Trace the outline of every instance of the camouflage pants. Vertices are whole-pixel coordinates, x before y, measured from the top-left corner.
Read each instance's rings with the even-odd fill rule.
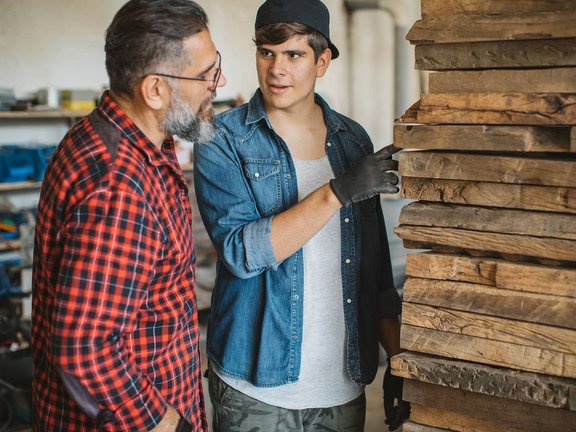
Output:
[[[227,385],[210,369],[209,382],[209,393],[213,408],[212,432],[304,432],[313,431],[336,432],[360,432],[364,430],[366,402],[364,393],[354,400],[343,405],[329,408],[291,410],[269,405],[249,397]]]

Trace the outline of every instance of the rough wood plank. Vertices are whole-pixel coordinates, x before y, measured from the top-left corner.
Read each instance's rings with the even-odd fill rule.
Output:
[[[404,394],[405,399],[416,404],[446,411],[453,411],[474,418],[498,423],[499,427],[516,428],[529,432],[539,432],[543,430],[552,430],[558,432],[573,432],[576,428],[576,413],[569,411],[534,405],[521,402],[488,396],[411,380],[405,380],[404,385]]]
[[[469,15],[463,14],[428,17],[417,21],[409,31],[405,38],[413,44],[463,42],[544,39],[576,37],[576,29],[574,22],[576,18],[576,11],[572,9],[563,11],[520,13],[509,15],[501,15],[481,14]]]
[[[571,151],[571,143],[570,128],[556,127],[508,126],[466,125],[408,125],[399,123],[394,126],[394,145],[399,148],[420,149],[430,150],[431,149],[450,150],[528,152],[559,152],[563,153]]]
[[[530,323],[456,310],[449,307],[438,307],[412,303],[404,301],[402,309],[402,324],[442,331],[496,341],[504,342],[556,352],[576,355],[576,331],[557,327]]]
[[[416,200],[462,204],[544,211],[576,214],[576,188],[553,187],[498,183],[457,180],[450,180],[412,177],[403,177],[401,184],[402,197]]]
[[[518,13],[519,9],[523,12],[550,12],[562,10],[572,10],[576,9],[576,2],[573,0],[522,0],[520,6],[518,0],[421,0],[421,12],[423,17],[428,17],[444,15],[465,14],[493,14],[512,15]]]
[[[556,213],[535,212],[520,210],[512,210],[500,208],[492,208],[454,204],[422,202],[412,202],[402,208],[399,219],[400,225],[407,225],[454,228],[497,233],[502,233],[561,239],[576,240],[576,216]]]
[[[496,286],[500,288],[530,292],[547,292],[551,294],[576,298],[576,269],[558,268],[543,266],[519,264],[504,262],[498,262],[496,274]]]
[[[525,430],[516,428],[509,428],[492,421],[482,420],[451,411],[437,409],[420,405],[412,403],[411,419],[415,422],[438,428],[447,429],[451,431],[464,432],[526,432]]]
[[[408,421],[402,425],[402,432],[437,432],[450,431],[447,429],[442,429],[433,427],[412,422],[413,421]]]
[[[561,378],[528,372],[519,372],[513,369],[492,367],[480,364],[438,357],[412,352],[404,352],[391,358],[392,374],[406,378],[501,398],[520,401],[526,403],[576,411],[576,380]]]
[[[460,282],[424,279],[409,277],[404,284],[403,301],[432,306],[443,307],[448,304],[452,309],[535,323],[562,327],[570,329],[576,329],[576,299],[543,294],[528,293],[490,287],[484,285]]]
[[[432,152],[401,152],[398,156],[400,177],[422,177],[502,183],[523,184],[545,186],[576,187],[576,159],[548,158],[544,159],[525,156],[497,156],[477,154],[457,154],[438,151]]]
[[[417,254],[408,254],[406,262],[406,274],[413,277],[431,279],[458,281],[486,285],[506,289],[576,298],[576,268],[553,267],[533,264],[511,262],[490,258],[478,258],[451,254],[419,253]]]
[[[471,69],[486,69],[544,67],[576,66],[576,39],[569,38],[565,39],[549,39],[526,41],[512,41],[461,43],[432,44],[416,45],[415,50],[415,69],[420,70],[448,70]]]
[[[401,347],[407,350],[421,352],[429,354],[492,365],[568,378],[576,378],[576,356],[496,341],[461,335],[407,325],[402,325],[401,332]]]
[[[569,240],[564,240],[494,233],[483,233],[474,231],[457,229],[406,226],[398,226],[393,231],[404,240],[405,248],[426,249],[431,249],[433,245],[444,246],[469,251],[486,251],[511,256],[539,258],[570,262],[576,262],[576,242]]]
[[[524,125],[576,125],[576,94],[572,93],[431,93],[433,94],[422,94],[420,107],[417,113],[417,123],[471,124]]]
[[[428,93],[576,93],[576,68],[547,68],[545,69],[521,70],[494,70],[472,71],[448,71],[430,74],[428,78]]]

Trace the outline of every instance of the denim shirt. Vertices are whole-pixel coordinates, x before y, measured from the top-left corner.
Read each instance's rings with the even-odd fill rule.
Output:
[[[298,196],[294,165],[287,145],[273,129],[265,111],[261,93],[259,89],[249,103],[217,115],[217,132],[212,142],[195,146],[195,164],[194,175],[196,194],[201,216],[219,257],[208,330],[208,357],[213,367],[223,374],[248,381],[257,386],[277,386],[297,381],[300,367],[303,307],[303,257],[301,249],[281,262],[276,262],[270,238],[272,217],[297,204]],[[343,304],[347,336],[347,366],[350,377],[361,385],[373,381],[378,365],[378,318],[397,316],[400,312],[400,299],[393,283],[386,233],[378,196],[340,210]],[[322,98],[316,95],[316,103],[322,107],[327,128],[326,152],[335,176],[344,173],[352,163],[373,152],[373,146],[366,132],[359,124],[332,110]]]

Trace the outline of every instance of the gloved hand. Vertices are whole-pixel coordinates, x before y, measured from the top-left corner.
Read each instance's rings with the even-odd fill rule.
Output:
[[[399,180],[397,175],[388,171],[396,171],[398,167],[398,162],[392,159],[392,155],[400,150],[392,145],[390,145],[377,152],[362,159],[343,174],[330,181],[331,188],[344,207],[357,202],[365,200],[380,193],[397,193],[399,189],[396,186]]]
[[[385,422],[388,426],[389,431],[394,431],[404,423],[410,416],[410,403],[402,400],[403,384],[403,378],[392,375],[390,367],[388,364],[383,380],[384,402],[384,407],[386,419]]]

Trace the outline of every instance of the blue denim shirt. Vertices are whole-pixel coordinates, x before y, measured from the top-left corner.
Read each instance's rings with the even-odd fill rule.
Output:
[[[298,196],[294,165],[287,145],[273,129],[266,114],[260,89],[249,102],[217,116],[217,133],[212,142],[195,146],[195,189],[201,216],[219,257],[208,331],[208,356],[211,363],[220,373],[248,381],[257,386],[277,386],[297,381],[300,367],[303,307],[303,258],[301,249],[280,263],[276,261],[270,239],[272,217],[296,204]],[[400,299],[393,285],[389,253],[379,196],[340,210],[343,296],[342,302],[346,321],[348,371],[352,379],[361,384],[373,381],[378,365],[378,339],[377,322],[380,317],[392,317],[400,314]],[[335,175],[345,172],[352,163],[373,152],[373,146],[365,130],[357,123],[331,109],[317,94],[315,102],[322,107],[327,128],[326,152]]]

